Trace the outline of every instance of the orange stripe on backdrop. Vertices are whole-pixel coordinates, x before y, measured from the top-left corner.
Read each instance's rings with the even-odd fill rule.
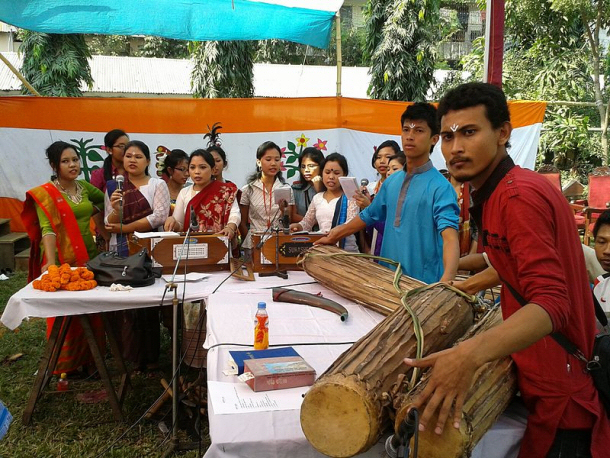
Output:
[[[229,99],[150,99],[15,97],[0,97],[0,127],[99,132],[105,132],[113,128],[121,128],[129,132],[186,134],[206,132],[208,126],[220,120],[225,133],[312,130],[336,128],[345,128],[384,134],[397,134],[400,130],[400,116],[409,103],[345,98]],[[542,122],[546,103],[518,101],[509,103],[514,128],[535,123]]]

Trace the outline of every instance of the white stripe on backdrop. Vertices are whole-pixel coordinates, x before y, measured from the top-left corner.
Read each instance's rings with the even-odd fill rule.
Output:
[[[301,149],[297,139],[304,138],[302,145],[307,146],[320,146],[325,155],[338,151],[347,157],[351,176],[376,180],[376,173],[371,167],[371,159],[375,146],[388,139],[395,139],[400,145],[400,136],[391,136],[346,129],[323,129],[325,130],[252,133],[228,133],[222,135],[222,147],[227,153],[229,165],[223,176],[241,186],[245,184],[247,176],[254,171],[256,148],[265,141],[272,140],[284,149],[285,177],[295,171],[296,157]],[[81,156],[85,155],[86,169],[101,167],[101,161],[107,154],[98,147],[103,144],[103,133],[10,128],[0,128],[0,155],[2,162],[0,169],[0,197],[9,197],[24,200],[26,191],[48,180],[52,172],[43,152],[54,141],[61,140],[77,145]],[[150,147],[152,159],[149,172],[155,174],[157,147],[162,146],[172,149],[180,148],[189,153],[198,148],[205,148],[203,134],[146,134],[130,133],[130,138],[144,141]],[[530,169],[534,167],[541,127],[539,123],[513,130],[510,153],[516,163]],[[438,168],[445,168],[445,163],[440,152],[440,141],[432,155],[433,164]],[[289,178],[290,183],[298,177],[298,173]],[[87,178],[84,170],[80,178]]]

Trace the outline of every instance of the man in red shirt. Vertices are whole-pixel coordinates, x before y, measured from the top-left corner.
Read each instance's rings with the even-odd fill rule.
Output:
[[[464,400],[477,368],[488,362],[511,354],[517,368],[519,389],[529,414],[527,427],[521,447],[520,458],[553,457],[585,457],[602,458],[610,445],[610,423],[591,378],[584,370],[584,364],[567,352],[549,334],[559,331],[576,344],[586,357],[590,357],[596,330],[594,308],[583,255],[571,210],[562,194],[540,175],[515,165],[507,153],[508,143],[512,128],[505,96],[499,88],[485,83],[468,83],[451,90],[440,102],[438,112],[441,122],[442,151],[449,171],[458,181],[469,181],[475,189],[471,211],[479,229],[479,241],[505,286],[510,285],[527,302],[523,307],[506,286],[502,288],[501,301],[504,323],[454,347],[419,360],[406,359],[405,363],[412,366],[433,368],[430,382],[417,400],[416,407],[425,407],[421,416],[421,427],[432,428],[440,435],[455,401],[452,425],[459,428]],[[438,422],[432,425],[429,420],[438,409]]]

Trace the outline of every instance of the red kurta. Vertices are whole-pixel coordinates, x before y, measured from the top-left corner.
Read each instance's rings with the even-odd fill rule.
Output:
[[[508,156],[499,165],[482,187],[473,195],[475,204],[472,211],[479,224],[479,242],[503,281],[507,282],[528,301],[544,308],[551,318],[554,332],[560,332],[577,345],[588,358],[591,354],[596,330],[594,308],[582,251],[572,213],[563,195],[545,178],[534,172],[517,167]],[[597,458],[607,457],[610,440],[610,424],[590,376],[584,372],[584,365],[551,338],[547,336],[526,349],[512,355],[517,367],[519,388],[530,414],[519,457],[526,458],[545,457],[550,448],[557,429],[593,429],[592,444],[592,457]],[[506,319],[522,306],[504,286],[501,295],[502,312]]]

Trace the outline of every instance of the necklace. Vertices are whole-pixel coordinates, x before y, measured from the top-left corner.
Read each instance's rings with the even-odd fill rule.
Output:
[[[57,178],[54,182],[55,185],[76,205],[80,204],[82,201],[82,186],[76,180],[75,183],[76,190],[72,196],[61,184]]]

